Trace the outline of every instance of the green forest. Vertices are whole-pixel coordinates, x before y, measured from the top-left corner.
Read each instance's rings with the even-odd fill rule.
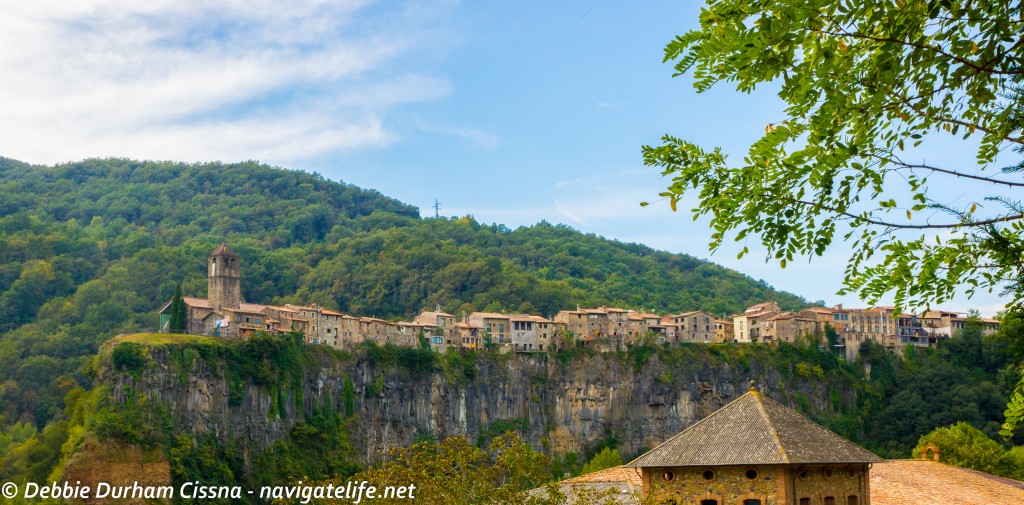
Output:
[[[437,304],[454,315],[482,309],[551,314],[568,307],[606,305],[669,312],[699,309],[727,315],[759,301],[774,300],[791,310],[808,304],[802,299],[710,262],[581,233],[569,227],[545,223],[513,230],[499,224],[481,224],[471,217],[422,219],[417,209],[375,192],[305,173],[251,163],[233,164],[154,163],[119,159],[91,160],[54,166],[33,166],[0,157],[0,417],[4,424],[23,422],[41,428],[63,410],[62,399],[71,387],[90,384],[79,368],[108,338],[123,332],[156,331],[157,307],[170,298],[178,282],[187,296],[206,296],[205,257],[222,241],[242,256],[242,295],[246,301],[260,303],[313,303],[348,313],[393,319],[408,318]]]
[[[700,259],[606,239],[545,222],[513,230],[499,224],[481,224],[471,217],[421,218],[417,209],[378,193],[310,174],[256,164],[183,164],[110,159],[37,167],[0,157],[0,478],[46,478],[79,430],[104,426],[105,419],[86,420],[83,413],[94,409],[95,356],[102,344],[120,333],[152,333],[157,327],[156,308],[170,298],[179,282],[185,295],[206,296],[205,256],[222,241],[242,256],[242,294],[245,301],[267,303],[314,303],[352,314],[403,320],[437,304],[454,315],[476,310],[529,312],[547,315],[577,306],[611,305],[668,313],[696,309],[727,315],[755,303],[774,299],[787,311],[810,305],[797,295],[776,291],[767,284]],[[833,370],[858,383],[858,409],[839,418],[818,421],[885,457],[908,457],[922,435],[963,420],[1004,449],[1011,445],[997,438],[1004,408],[1024,358],[1024,325],[1010,314],[1001,333],[986,338],[975,325],[934,350],[919,350],[900,359],[869,343],[862,351],[862,363],[846,363],[827,352],[790,346],[767,350],[782,362],[801,361],[792,373],[812,375]],[[671,350],[642,346],[624,357],[641,365],[655,353],[674,360]],[[119,365],[131,369],[134,356],[118,356]],[[584,461],[568,466],[579,472]],[[224,458],[207,455],[210,463]]]

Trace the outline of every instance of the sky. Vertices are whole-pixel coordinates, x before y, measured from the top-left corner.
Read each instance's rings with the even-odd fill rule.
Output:
[[[733,243],[710,255],[707,220],[692,221],[683,203],[675,214],[662,202],[643,207],[669,184],[657,169],[643,166],[640,147],[670,133],[742,158],[748,145],[782,117],[783,106],[770,85],[747,95],[722,85],[697,95],[688,76],[672,78],[673,68],[661,62],[666,42],[696,26],[700,3],[687,1],[426,1],[382,2],[367,0],[228,1],[152,0],[141,2],[86,0],[76,2],[0,0],[0,101],[0,155],[32,163],[49,164],[99,157],[186,161],[260,161],[370,188],[419,207],[423,215],[432,215],[435,199],[443,216],[469,216],[515,228],[543,221],[568,224],[581,231],[708,259],[814,301],[863,307],[855,295],[838,296],[849,249],[838,242],[824,256],[791,263],[784,269],[755,252],[738,261]],[[943,308],[994,314],[1005,302],[996,292],[944,303]],[[955,162],[972,162],[974,153],[959,144],[938,142],[921,155]],[[936,194],[956,200],[974,196],[969,188],[937,187]]]

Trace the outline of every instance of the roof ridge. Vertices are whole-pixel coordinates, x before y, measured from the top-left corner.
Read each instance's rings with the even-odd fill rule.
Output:
[[[729,406],[740,401],[752,392],[748,392],[733,400],[713,412],[704,418],[691,425],[680,432],[664,441],[658,445],[632,460],[623,466],[630,466],[638,460],[651,453],[686,433],[719,414]]]
[[[790,464],[790,458],[782,444],[771,418],[768,414],[761,399],[762,395],[757,391],[751,391],[750,394],[753,394],[757,404],[759,413],[760,413],[779,451],[783,460],[786,464]]]
[[[854,447],[871,455],[880,460],[874,453],[825,427],[821,425],[799,412],[786,406],[770,397],[767,397],[768,400],[789,413],[803,419],[812,426],[820,433],[824,433],[828,436],[834,437]],[[773,434],[774,436],[774,426],[772,426]]]

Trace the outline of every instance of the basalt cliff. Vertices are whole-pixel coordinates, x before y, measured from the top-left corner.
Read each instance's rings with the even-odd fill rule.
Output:
[[[439,357],[427,351],[378,348],[361,349],[351,354],[323,351],[297,342],[289,347],[238,351],[235,344],[166,343],[146,346],[144,336],[111,346],[129,348],[143,359],[129,360],[113,352],[113,363],[101,365],[97,388],[104,389],[105,402],[113,412],[140,404],[159,415],[142,416],[150,423],[162,423],[176,437],[189,436],[191,441],[212,441],[234,447],[244,472],[250,472],[255,455],[274,447],[302,442],[295,432],[311,417],[334,412],[343,425],[351,458],[358,465],[372,464],[388,448],[408,446],[418,440],[463,437],[480,443],[511,428],[536,449],[556,458],[576,452],[581,459],[596,447],[612,443],[626,456],[637,454],[670,437],[748,390],[752,381],[764,392],[820,420],[833,419],[855,408],[857,401],[857,375],[821,351],[796,348],[780,350],[764,346],[720,345],[669,349],[645,348],[603,353],[582,351],[505,355],[481,351]],[[809,364],[807,356],[821,356],[822,365]]]

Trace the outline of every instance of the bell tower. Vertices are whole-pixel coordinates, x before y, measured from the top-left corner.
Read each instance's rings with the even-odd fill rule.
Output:
[[[238,254],[232,251],[223,243],[208,256],[208,297],[211,308],[218,311],[224,308],[238,308],[240,303],[240,258]]]

